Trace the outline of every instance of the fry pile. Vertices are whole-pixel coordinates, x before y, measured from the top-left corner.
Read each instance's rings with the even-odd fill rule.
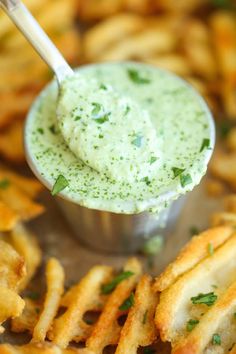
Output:
[[[22,132],[23,120],[29,107],[38,91],[49,81],[51,75],[48,68],[38,56],[2,10],[0,10],[0,98],[1,102],[0,113],[0,155],[9,160],[16,162],[21,162],[24,158],[24,154],[22,142]],[[79,33],[75,30],[74,25],[75,4],[74,0],[25,0],[25,3],[70,63],[75,63],[79,53]]]
[[[129,258],[120,273],[109,266],[101,265],[94,266],[78,283],[66,290],[64,289],[65,275],[63,268],[58,259],[50,258],[46,265],[46,294],[37,300],[18,296],[19,290],[25,289],[27,270],[37,248],[25,229],[21,226],[10,235],[6,236],[0,240],[0,271],[3,276],[0,284],[1,290],[0,294],[7,294],[9,299],[1,302],[0,311],[0,323],[11,317],[11,331],[16,333],[27,332],[31,335],[30,343],[20,346],[5,344],[0,345],[0,354],[39,354],[75,353],[82,354],[100,354],[109,348],[108,353],[125,354],[135,354],[143,347],[143,353],[159,353],[161,342],[170,342],[173,354],[235,353],[236,331],[236,285],[235,281],[236,267],[236,233],[230,223],[224,222],[224,226],[217,226],[194,236],[179,254],[175,261],[169,264],[162,274],[154,280],[148,275],[143,273],[141,263],[135,258]],[[31,256],[27,259],[15,242],[14,233],[18,234],[18,240],[23,237],[31,250]],[[236,212],[236,199],[234,195],[226,200],[226,205]]]

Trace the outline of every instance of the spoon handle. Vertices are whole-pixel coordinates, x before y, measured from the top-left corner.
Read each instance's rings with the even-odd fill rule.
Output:
[[[73,75],[73,71],[69,65],[55,46],[23,3],[19,0],[0,0],[0,5],[11,19],[42,58],[53,71],[55,74],[59,83],[60,84],[65,78],[65,77]]]

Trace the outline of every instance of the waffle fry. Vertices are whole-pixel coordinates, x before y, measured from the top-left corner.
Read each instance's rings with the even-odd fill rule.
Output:
[[[13,247],[4,241],[0,240],[0,275],[1,273],[0,281],[0,285],[3,287],[8,288],[12,290],[17,290],[22,280],[26,274],[25,263],[23,258],[15,251]]]
[[[0,353],[3,354],[74,354],[78,353],[79,354],[81,353],[80,349],[71,348],[65,349],[61,349],[58,347],[49,343],[45,342],[41,343],[29,344],[21,346],[16,346],[8,344],[1,344],[0,347]],[[91,354],[93,353],[89,353],[87,354]]]
[[[54,258],[52,258],[48,261],[46,269],[47,287],[47,292],[42,311],[38,320],[34,328],[32,341],[39,342],[44,341],[47,334],[52,324],[52,322],[57,313],[59,306],[62,294],[64,290],[64,271],[60,263]]]
[[[234,260],[235,258],[234,254],[236,251],[236,235],[234,234],[229,240],[220,247],[216,249],[208,246],[208,256],[191,270],[187,272],[170,287],[160,294],[160,302],[157,307],[156,314],[156,323],[157,327],[160,331],[161,339],[165,341],[170,341],[175,346],[181,339],[181,337],[186,336],[188,332],[187,326],[189,319],[193,319],[200,321],[201,318],[217,300],[231,284],[234,279],[235,269],[236,265]],[[168,307],[168,313],[166,310]]]
[[[15,226],[19,219],[19,215],[5,204],[6,203],[0,202],[0,231],[7,231],[11,230]]]
[[[36,324],[38,322],[39,316],[42,306],[41,304],[28,298],[24,298],[25,304],[24,310],[23,311],[20,316],[16,317],[11,320],[11,331],[15,333],[30,332],[28,333],[32,334]]]
[[[52,342],[61,347],[65,348],[74,337],[77,337],[77,341],[86,338],[90,330],[90,325],[86,324],[82,316],[88,311],[93,309],[95,303],[99,302],[101,285],[110,278],[112,270],[110,267],[102,266],[96,266],[90,270],[88,274],[84,277],[68,296],[62,300],[63,303],[68,305],[66,312],[54,320],[49,337],[52,341]]]
[[[204,353],[202,352],[208,351],[213,353],[216,351],[217,345],[221,345],[221,351],[225,353],[229,352],[236,340],[235,330],[236,326],[235,320],[236,304],[236,282],[234,282],[219,299],[215,305],[211,307],[207,313],[202,318],[187,337],[188,338],[182,340],[174,347],[173,354],[182,354],[191,352],[191,354]]]
[[[91,335],[86,342],[86,349],[87,349],[95,353],[101,353],[106,346],[110,344],[116,344],[119,340],[121,328],[117,322],[118,318],[122,315],[122,310],[120,310],[120,307],[129,296],[134,289],[140,277],[142,271],[141,268],[141,264],[135,258],[131,258],[126,264],[124,268],[125,272],[130,271],[132,275],[127,278],[119,283],[108,299],[100,316],[92,331]]]
[[[116,350],[116,354],[136,354],[137,350],[139,346],[147,346],[155,342],[157,336],[157,332],[154,321],[154,316],[158,298],[152,289],[152,279],[148,275],[144,275],[140,280],[137,286],[134,299],[134,304],[129,311],[127,319],[121,331],[120,339]]]
[[[232,236],[233,230],[231,227],[219,227],[210,229],[192,238],[190,242],[184,247],[174,262],[169,264],[163,273],[158,277],[157,277],[154,285],[155,291],[159,292],[163,291],[168,288],[180,277],[186,272],[190,270],[206,257],[208,254],[207,246],[210,242],[215,249],[220,246]]]

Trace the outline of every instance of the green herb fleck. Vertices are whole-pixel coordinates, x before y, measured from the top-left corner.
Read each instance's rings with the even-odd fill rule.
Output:
[[[152,163],[156,162],[157,158],[158,157],[152,156],[149,161],[150,164],[154,164]]]
[[[99,134],[99,139],[102,139],[104,136],[101,134]]]
[[[150,79],[142,77],[138,71],[133,69],[128,69],[128,75],[131,80],[135,83],[140,84],[148,84],[152,81]]]
[[[146,255],[155,255],[159,253],[160,253],[163,248],[164,241],[163,236],[159,235],[155,235],[157,236],[154,236],[147,241],[146,242],[143,247],[142,250],[142,252]]]
[[[93,108],[91,113],[92,113],[93,116],[97,116],[100,112],[102,108],[102,105],[98,103],[94,102],[95,103],[92,103]]]
[[[56,133],[57,135],[56,129],[54,124],[50,126],[49,129],[50,132],[55,135]]]
[[[27,293],[26,297],[31,299],[32,300],[39,300],[40,296],[41,295],[37,292],[32,292],[34,291]]]
[[[151,182],[148,177],[147,175],[146,177],[142,178],[141,182],[142,181],[145,182],[148,187],[151,183]]]
[[[212,340],[212,344],[215,345],[221,345],[221,338],[219,334],[215,333],[214,335],[213,333]]]
[[[187,331],[190,332],[192,331],[199,322],[199,320],[190,319],[187,323],[186,328]]]
[[[218,287],[218,286],[214,284],[210,285],[213,287],[211,288],[217,289]]]
[[[186,174],[186,175],[181,174],[180,177],[180,182],[182,187],[184,187],[189,184],[192,183],[192,179],[190,174]]]
[[[101,290],[102,293],[104,294],[108,294],[112,292],[116,287],[119,283],[126,279],[127,279],[133,275],[134,275],[134,273],[130,271],[124,271],[115,277],[110,283],[102,285]]]
[[[7,189],[9,187],[10,183],[10,182],[7,178],[3,178],[5,179],[0,180],[0,189]]]
[[[142,323],[142,324],[146,324],[147,320],[148,310],[146,310],[143,316]]]
[[[131,108],[129,108],[131,107],[127,105],[125,111],[124,115],[125,114],[126,116],[129,112]]]
[[[119,308],[120,309],[118,310],[125,311],[129,309],[133,306],[135,301],[134,298],[134,293],[132,292],[129,297],[125,300]]]
[[[198,227],[193,225],[193,226],[190,227],[189,232],[191,236],[194,236],[199,234],[200,232],[198,228]]]
[[[146,347],[145,349],[144,347],[143,354],[155,354],[156,352],[157,351],[149,347]]]
[[[217,295],[214,294],[214,292],[210,292],[210,293],[203,294],[201,293],[195,297],[191,297],[191,300],[193,304],[204,304],[208,306],[212,306],[215,302],[217,299]]]
[[[105,90],[107,90],[106,84],[105,86],[103,83],[100,85],[100,89]]]
[[[136,135],[136,137],[131,143],[137,147],[141,147],[142,143],[143,136],[139,135]]]
[[[184,169],[183,169],[176,167],[172,167],[173,175],[174,173],[174,178],[178,177],[182,173],[186,170]]]
[[[107,114],[106,112],[103,116],[96,118],[93,119],[99,124],[102,124],[110,119],[109,118],[109,117],[111,113],[109,111]]]
[[[52,190],[51,193],[53,196],[57,194],[66,188],[69,184],[69,183],[66,178],[62,175],[59,175],[56,180],[55,182]]]
[[[209,242],[208,247],[207,245],[209,255],[212,256],[214,253],[214,248],[211,242],[210,244]]]
[[[37,130],[42,136],[44,134],[44,130],[42,128],[38,128]]]
[[[79,121],[81,118],[81,116],[76,116],[74,120],[77,121]]]
[[[206,147],[208,149],[210,145],[210,139],[204,138],[202,142],[202,144],[199,152],[202,152]]]

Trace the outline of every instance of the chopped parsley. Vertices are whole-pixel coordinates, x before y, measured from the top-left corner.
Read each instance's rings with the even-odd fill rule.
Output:
[[[57,132],[54,124],[50,126],[49,129],[50,132],[55,135],[56,133],[57,135]]]
[[[215,302],[217,299],[217,295],[213,293],[215,292],[212,292],[204,294],[201,293],[198,295],[194,297],[191,297],[191,300],[193,304],[204,304],[208,306],[212,306]]]
[[[154,164],[152,163],[156,162],[157,158],[158,157],[152,156],[149,161],[150,164]]]
[[[148,187],[151,183],[151,182],[148,177],[147,175],[146,177],[142,178],[141,182],[142,181],[145,182]]]
[[[209,243],[207,247],[209,255],[212,256],[214,253],[214,248],[212,244],[213,243]]]
[[[143,354],[155,354],[156,352],[156,350],[149,347],[146,347],[145,349],[144,347]]]
[[[152,81],[150,79],[142,77],[138,71],[134,69],[128,69],[128,75],[131,80],[135,83],[140,84],[148,84]]]
[[[199,320],[190,319],[187,323],[186,328],[187,331],[190,332],[192,331],[199,322]]]
[[[32,291],[32,292],[27,293],[26,297],[32,300],[35,300],[33,301],[39,300],[40,296],[41,295],[37,292]]]
[[[125,110],[125,114],[126,116],[129,112],[131,108],[129,108],[131,107],[127,105]]]
[[[164,241],[163,236],[159,235],[155,235],[157,236],[154,236],[147,241],[145,243],[142,249],[142,252],[146,255],[154,255],[158,254],[163,248],[163,245]]]
[[[76,121],[80,120],[81,118],[81,116],[77,116],[73,119]]]
[[[142,324],[146,324],[147,320],[148,310],[146,310],[143,316],[142,323]]]
[[[106,84],[105,86],[103,83],[100,85],[100,89],[105,90],[107,90]]]
[[[92,104],[93,107],[92,112],[91,112],[93,116],[97,116],[100,112],[102,109],[102,105],[98,103],[94,102]]]
[[[126,279],[127,279],[133,275],[134,275],[134,273],[130,271],[124,271],[118,275],[109,283],[102,285],[101,290],[102,293],[104,294],[108,294],[112,292],[116,287],[119,283]]]
[[[53,186],[53,188],[51,192],[51,193],[53,196],[57,194],[66,188],[69,184],[69,183],[66,178],[62,175],[60,174],[57,178]]]
[[[221,345],[221,338],[219,334],[215,333],[214,335],[213,333],[212,340],[212,344],[215,345]]]
[[[131,142],[131,143],[137,147],[141,147],[142,143],[143,136],[141,135],[136,135],[135,139]]]
[[[109,118],[109,117],[111,113],[109,112],[107,113],[106,113],[102,116],[98,118],[93,119],[99,124],[102,124],[110,119]]]
[[[189,232],[191,236],[194,236],[199,234],[200,232],[198,228],[198,227],[193,225],[193,226],[190,227]]]
[[[0,181],[0,189],[7,189],[9,187],[10,183],[9,179],[5,178],[1,180]]]
[[[134,297],[134,293],[132,292],[128,298],[123,302],[121,306],[119,306],[119,310],[124,311],[128,310],[129,309],[133,306],[135,302]]]
[[[38,128],[37,130],[42,136],[44,134],[44,130],[42,128]]]
[[[210,139],[204,138],[202,142],[202,144],[199,152],[202,152],[206,147],[208,149],[210,145]]]
[[[186,175],[181,174],[180,177],[180,182],[182,187],[184,187],[189,184],[192,183],[192,179],[190,174],[186,174]]]
[[[182,174],[185,170],[186,169],[182,169],[177,167],[172,167],[173,175],[174,173],[174,178],[175,178]]]

